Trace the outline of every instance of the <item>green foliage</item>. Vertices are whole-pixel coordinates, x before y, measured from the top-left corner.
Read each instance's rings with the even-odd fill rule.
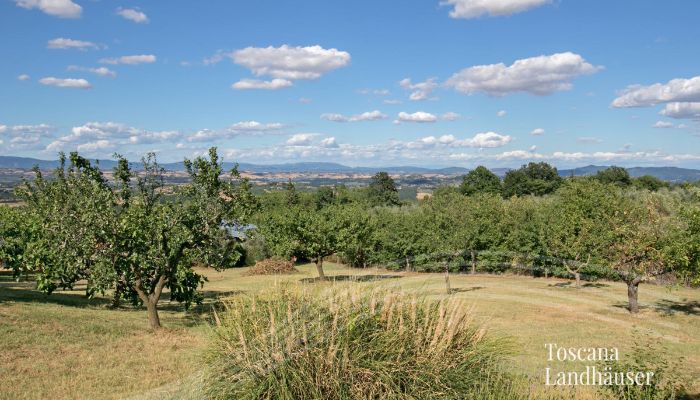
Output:
[[[246,180],[240,180],[235,168],[231,173],[231,181],[223,181],[220,177],[223,171],[216,150],[211,148],[208,159],[185,160],[185,167],[192,183],[178,187],[174,202],[163,199],[163,171],[152,153],[143,159],[143,172],[132,172],[126,159],[119,157],[115,173],[116,184],[109,185],[98,169],[76,153],[71,154],[69,167],[65,166],[65,158],[61,155],[61,165],[54,173],[53,179],[45,180],[37,169],[35,181],[26,183],[20,193],[26,203],[27,221],[36,221],[22,261],[23,268],[36,274],[39,289],[49,294],[58,287],[71,288],[78,280],[87,279],[87,293],[91,295],[115,288],[115,303],[121,298],[146,305],[152,329],[160,327],[157,304],[164,289],[169,289],[171,299],[188,304],[202,300],[197,290],[205,280],[190,268],[196,263],[220,269],[237,262],[241,255],[238,243],[229,231],[245,221],[256,204]]]
[[[503,197],[530,195],[540,196],[555,192],[564,180],[559,176],[556,168],[544,162],[537,163],[531,162],[527,165],[523,165],[520,169],[508,171],[505,176],[503,183]]]
[[[321,186],[316,190],[315,195],[315,200],[316,208],[319,209],[329,205],[334,204],[335,200],[335,196],[333,188],[326,186]]]
[[[355,288],[314,295],[283,290],[277,293],[251,297],[238,297],[226,303],[225,312],[219,315],[220,325],[214,328],[207,357],[204,384],[208,397],[214,399],[376,399],[466,399],[527,398],[515,389],[512,377],[503,372],[502,365],[508,347],[506,343],[487,335],[473,321],[465,304],[458,301],[432,301],[396,292],[359,290]]]
[[[483,166],[478,166],[464,176],[460,188],[461,193],[468,196],[478,193],[501,194],[502,190],[501,179],[492,172]]]
[[[641,189],[645,189],[653,192],[657,191],[663,188],[669,188],[670,186],[668,183],[653,176],[649,175],[645,175],[632,179],[632,184],[636,187]]]
[[[367,190],[368,201],[372,205],[377,206],[388,205],[386,206],[400,205],[399,194],[394,181],[386,172],[379,172],[374,175]]]
[[[624,168],[616,166],[612,166],[602,170],[598,171],[593,178],[604,184],[612,184],[624,187],[628,186],[632,184],[632,180],[627,170]]]
[[[639,332],[635,331],[635,340],[630,357],[624,358],[618,361],[610,361],[602,363],[601,368],[610,368],[611,373],[626,373],[630,371],[641,372],[652,372],[653,376],[649,385],[611,385],[601,386],[601,390],[610,393],[615,399],[624,400],[667,400],[684,399],[686,393],[684,387],[687,381],[687,377],[683,370],[683,359],[677,359],[669,360],[667,356],[668,352],[663,346],[658,338],[654,338],[649,335],[642,336]]]

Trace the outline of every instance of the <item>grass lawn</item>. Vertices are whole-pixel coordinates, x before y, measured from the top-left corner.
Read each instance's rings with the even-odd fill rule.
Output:
[[[47,296],[35,291],[31,282],[13,282],[9,274],[0,272],[0,365],[0,399],[75,398],[151,398],[186,397],[182,388],[194,382],[199,365],[199,355],[206,343],[210,305],[217,297],[251,293],[280,284],[319,286],[305,281],[315,277],[315,268],[311,265],[300,266],[301,273],[287,276],[243,276],[244,268],[220,272],[203,270],[210,280],[204,287],[206,304],[186,313],[179,305],[161,301],[161,318],[166,329],[157,334],[149,333],[145,310],[130,309],[112,310],[106,298],[86,299],[81,291],[63,291]],[[670,290],[664,287],[645,285],[640,286],[641,313],[635,317],[626,312],[626,288],[623,284],[608,282],[589,284],[578,290],[563,279],[536,279],[520,276],[452,275],[453,296],[464,298],[472,306],[475,317],[487,325],[492,333],[511,337],[515,354],[512,367],[542,382],[544,369],[548,362],[544,345],[549,342],[568,347],[618,347],[623,361],[633,341],[635,330],[661,339],[671,357],[685,357],[683,368],[694,381],[694,390],[700,393],[700,291],[688,289]],[[347,284],[345,277],[356,277],[359,285],[389,285],[438,297],[444,296],[444,280],[442,274],[394,273],[375,269],[357,270],[327,263],[326,270],[329,276],[342,276],[337,284]]]

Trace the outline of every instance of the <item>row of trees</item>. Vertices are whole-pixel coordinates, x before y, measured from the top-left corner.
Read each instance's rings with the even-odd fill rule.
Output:
[[[87,280],[87,294],[91,296],[113,288],[115,304],[123,300],[146,306],[151,329],[159,328],[158,302],[164,289],[168,289],[172,300],[182,302],[187,306],[201,298],[197,291],[204,281],[203,277],[193,271],[192,265],[202,264],[215,268],[228,267],[241,257],[240,243],[231,232],[241,225],[254,210],[256,204],[247,182],[241,179],[235,169],[230,174],[230,179],[222,179],[223,170],[216,151],[213,147],[207,157],[183,162],[191,183],[177,187],[172,195],[165,196],[162,170],[153,154],[146,156],[138,173],[133,171],[125,158],[119,156],[113,182],[108,182],[98,167],[73,152],[67,160],[61,153],[59,168],[47,179],[35,168],[35,179],[17,190],[26,206],[11,209],[1,207],[0,224],[0,260],[17,274],[35,274],[39,290],[50,293],[58,288],[71,289],[77,281]]]
[[[288,257],[306,258],[316,263],[320,278],[324,280],[323,258],[338,253],[346,263],[356,266],[378,264],[413,270],[437,271],[445,268],[452,271],[502,271],[506,268],[527,268],[535,274],[571,276],[579,286],[582,276],[620,279],[627,283],[630,311],[638,312],[637,294],[640,283],[665,274],[673,274],[683,282],[697,283],[700,275],[699,230],[700,197],[698,191],[680,190],[655,192],[601,179],[601,174],[595,177],[558,179],[557,188],[547,196],[515,196],[504,198],[499,188],[500,180],[484,168],[478,168],[466,177],[461,191],[446,189],[438,190],[434,196],[416,205],[390,206],[390,202],[376,202],[385,205],[372,207],[365,201],[341,201],[331,195],[325,196],[330,200],[320,207],[298,203],[282,206],[269,201],[255,220],[270,253]],[[523,185],[542,193],[550,190],[548,184],[530,182]],[[540,165],[528,170],[540,171],[539,176],[552,177],[547,168]],[[472,189],[464,194],[465,185]]]

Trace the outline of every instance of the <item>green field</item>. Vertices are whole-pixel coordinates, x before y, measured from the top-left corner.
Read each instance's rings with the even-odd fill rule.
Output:
[[[206,299],[204,304],[187,313],[176,303],[161,302],[163,330],[157,334],[149,333],[145,310],[130,309],[112,310],[106,298],[86,299],[81,291],[63,291],[47,296],[33,290],[33,282],[13,282],[10,272],[0,272],[0,373],[3,377],[0,398],[141,398],[196,397],[197,371],[201,369],[200,353],[206,345],[211,305],[216,298],[254,292],[286,282],[296,285],[329,285],[333,284],[304,283],[303,279],[316,276],[312,264],[299,267],[301,273],[287,276],[244,276],[245,268],[217,272],[200,269],[210,279],[204,288]],[[670,358],[683,357],[683,369],[690,377],[694,392],[700,392],[700,291],[683,288],[670,290],[663,286],[642,285],[640,291],[641,313],[635,317],[626,311],[626,288],[624,284],[609,282],[591,283],[577,290],[566,280],[507,275],[454,275],[450,277],[454,294],[472,304],[476,318],[485,324],[492,334],[511,338],[514,348],[512,369],[529,374],[535,382],[543,382],[543,371],[547,364],[545,342],[568,347],[614,346],[620,348],[620,358],[625,359],[637,331],[659,338],[667,348],[666,353]],[[368,276],[351,283],[365,285],[390,285],[436,297],[445,296],[443,274],[393,273],[377,269],[351,269],[328,263],[327,275],[346,277],[338,279],[338,285],[348,284],[346,278],[359,275]],[[581,398],[594,398],[594,394],[583,392]]]

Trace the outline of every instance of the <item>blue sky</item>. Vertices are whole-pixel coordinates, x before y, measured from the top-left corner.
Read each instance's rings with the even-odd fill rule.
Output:
[[[548,161],[560,167],[594,164],[639,165],[670,165],[700,167],[700,1],[453,0],[327,2],[323,1],[224,1],[0,0],[0,48],[4,58],[0,67],[0,154],[52,159],[60,151],[77,150],[89,157],[109,158],[115,151],[134,159],[154,150],[161,161],[174,161],[204,153],[208,147],[216,145],[228,161],[263,163],[330,161],[351,165],[516,166],[529,161]]]

